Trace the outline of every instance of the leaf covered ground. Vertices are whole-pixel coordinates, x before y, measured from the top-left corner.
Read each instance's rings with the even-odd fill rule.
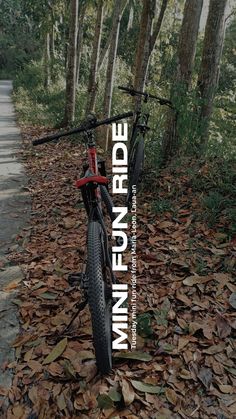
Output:
[[[87,419],[109,418],[136,419],[215,418],[220,419],[236,417],[236,352],[235,333],[236,329],[235,238],[230,232],[230,222],[224,212],[215,215],[214,225],[210,227],[203,207],[202,194],[196,186],[198,182],[209,182],[209,166],[204,162],[199,164],[196,172],[191,161],[174,169],[163,170],[158,177],[147,176],[148,186],[138,196],[137,288],[138,294],[138,329],[137,352],[123,357],[115,352],[113,372],[108,376],[101,378],[97,373],[92,342],[89,312],[87,307],[76,320],[69,332],[61,333],[75,311],[75,304],[82,299],[79,288],[69,286],[67,279],[68,274],[82,269],[86,254],[86,217],[80,194],[74,186],[75,178],[80,177],[84,148],[81,144],[64,140],[59,143],[32,148],[29,141],[40,134],[40,128],[25,128],[22,154],[29,179],[29,189],[32,200],[32,210],[29,224],[16,239],[19,247],[13,246],[11,260],[21,265],[26,276],[15,303],[20,309],[21,333],[13,344],[16,351],[16,361],[4,367],[14,369],[14,379],[10,391],[0,387],[2,417],[9,419],[18,418],[45,419],[65,417]],[[128,273],[120,280],[129,281]],[[9,287],[15,288],[17,284],[12,283]],[[4,407],[8,399],[8,408]]]

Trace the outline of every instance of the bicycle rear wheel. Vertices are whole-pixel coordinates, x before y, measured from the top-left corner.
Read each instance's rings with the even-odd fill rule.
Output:
[[[108,190],[107,190],[106,186],[102,185],[98,186],[100,187],[102,201],[104,202],[106,209],[111,220],[112,222],[116,218],[114,213],[112,211],[113,206],[114,208],[114,204]],[[85,186],[81,188],[81,192],[85,208],[88,216],[89,216],[91,208],[89,201],[89,192],[87,186]]]
[[[99,370],[102,374],[106,374],[112,369],[112,345],[111,338],[112,334],[111,319],[112,302],[110,293],[108,296],[106,278],[106,264],[105,262],[103,234],[102,228],[99,222],[95,221],[90,221],[88,228],[88,259],[87,264],[88,286],[88,299],[92,322],[93,339],[97,364]]]
[[[132,189],[134,185],[138,186],[143,168],[144,162],[144,141],[143,137],[139,138],[134,145],[133,150],[131,150],[131,153],[129,161],[129,179],[128,188],[127,203],[129,208],[130,208],[132,200]]]

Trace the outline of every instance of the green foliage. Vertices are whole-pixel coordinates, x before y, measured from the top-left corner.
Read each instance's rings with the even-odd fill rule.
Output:
[[[235,91],[236,81],[236,74],[235,70],[236,64],[236,50],[235,46],[236,36],[236,16],[235,14],[232,20],[227,28],[226,33],[224,44],[223,55],[222,59],[220,76],[219,83],[219,92],[227,94],[231,90]]]
[[[121,22],[119,42],[118,49],[118,54],[128,65],[130,67],[132,66],[135,58],[135,50],[134,46],[137,42],[139,30],[140,10],[142,6],[140,0],[130,2],[126,7]]]
[[[140,336],[145,337],[151,337],[153,333],[153,331],[151,326],[151,322],[152,316],[150,313],[144,313],[137,316],[137,332]]]
[[[56,82],[50,85],[48,89],[44,89],[44,67],[42,62],[32,62],[25,67],[24,70],[17,75],[14,82],[14,99],[16,104],[16,108],[22,122],[26,124],[39,125],[43,125],[51,127],[59,126],[63,120],[65,99],[65,85],[63,77],[58,77]],[[76,107],[75,124],[79,122],[82,118],[86,100],[86,89],[80,87],[77,93],[76,102]]]
[[[229,231],[234,232],[236,231],[236,217],[235,219],[236,211],[236,195],[232,196],[227,195],[223,195],[217,190],[211,190],[208,194],[204,196],[202,200],[202,204],[204,212],[204,218],[208,223],[211,228],[217,223],[219,223],[222,218],[228,222]]]
[[[132,99],[128,98],[126,95],[122,94],[120,90],[115,88],[119,85],[128,85],[131,77],[131,72],[129,66],[119,57],[117,57],[116,62],[117,66],[114,83],[114,90],[113,95],[112,108],[111,112],[112,114],[125,112],[133,109]],[[97,115],[102,117],[103,104],[104,96],[104,92],[106,77],[106,73],[101,71],[99,82],[99,88],[97,98]]]
[[[213,116],[210,127],[210,139],[207,154],[210,156],[223,156],[228,159],[229,158],[236,158],[236,140],[235,138],[236,122],[235,114],[236,110],[235,98],[236,100],[236,51],[235,47],[236,39],[236,18],[235,14],[227,28],[226,33],[222,58],[218,92],[215,102],[215,107]]]
[[[168,199],[160,198],[152,203],[152,212],[156,214],[160,214],[165,212],[172,211],[172,202]]]
[[[219,224],[224,220],[225,232],[230,235],[236,233],[236,165],[235,160],[230,159],[216,158],[210,159],[205,164],[205,171],[201,169],[203,162],[199,161],[199,166],[195,164],[194,169],[188,171],[188,175],[190,176],[190,183],[194,192],[202,194],[202,214],[204,220],[208,222],[209,226],[213,227],[214,225]]]
[[[214,225],[217,221],[225,204],[224,199],[224,197],[217,191],[210,191],[208,195],[204,196],[203,200],[202,198],[202,203],[203,207],[206,212],[205,213],[206,218],[210,225]]]
[[[37,92],[38,89],[41,89],[42,86],[44,81],[43,65],[42,62],[31,61],[28,65],[25,66],[24,71],[18,73],[14,81],[14,86],[16,90],[20,88],[21,87],[32,92],[33,91]]]
[[[202,258],[198,256],[196,262],[195,270],[198,275],[206,275],[207,271],[207,264],[206,260],[205,260]]]
[[[228,232],[230,236],[232,236],[236,234],[236,201],[233,201],[235,202],[231,204],[235,206],[231,206],[231,207],[225,209],[225,214],[229,224],[228,227]]]
[[[39,54],[37,49],[38,45],[32,32],[32,26],[29,18],[26,13],[24,1],[20,0],[9,0],[7,1],[1,1],[0,28],[1,26],[0,41],[0,73],[3,78],[4,74],[11,76],[22,69],[27,62]]]
[[[3,29],[0,35],[0,76],[5,78],[17,74],[14,85],[15,89],[15,98],[20,117],[27,123],[42,124],[53,126],[60,125],[64,115],[65,87],[65,58],[67,46],[68,18],[68,8],[63,0],[49,2],[45,0],[38,3],[32,0],[9,0],[1,3],[0,25]],[[210,129],[210,138],[206,152],[207,158],[224,156],[225,160],[236,156],[235,134],[235,83],[236,52],[235,48],[236,20],[234,16],[227,28],[222,60],[222,67],[218,93]],[[176,69],[176,56],[183,11],[184,1],[169,0],[163,24],[155,48],[151,57],[147,82],[147,91],[163,97],[170,97],[170,88]],[[196,111],[199,107],[199,98],[195,95],[195,90],[203,43],[203,34],[201,32],[198,43],[191,91],[187,93],[182,85],[175,86],[174,103],[179,112],[178,125],[180,154],[195,155],[199,152],[198,139],[201,133]],[[122,18],[119,40],[114,85],[122,84],[126,85],[133,81],[133,69],[140,22],[141,0],[129,1]],[[84,117],[87,95],[87,87],[90,64],[94,25],[96,18],[96,4],[92,2],[86,2],[86,11],[84,25],[83,53],[81,58],[80,77],[76,100],[76,124]],[[163,135],[166,129],[166,110],[152,101],[145,107],[150,113],[149,125],[151,129],[146,138],[146,166],[156,170],[160,167]],[[45,48],[45,36],[54,26],[55,58],[51,60],[52,82],[48,89],[44,88],[44,70],[42,61]],[[114,88],[112,114],[133,109],[133,100]],[[96,111],[98,117],[102,117],[106,71],[106,62],[99,75]],[[105,4],[105,15],[102,36],[102,47],[105,45],[112,28],[112,1]],[[157,17],[160,4],[158,3]]]
[[[223,156],[227,159],[236,157],[236,140],[235,135],[236,125],[235,110],[236,112],[235,95],[235,91],[228,91],[227,94],[222,95],[218,94],[215,101],[215,107],[212,120],[210,126],[210,137],[207,152],[208,156]]]

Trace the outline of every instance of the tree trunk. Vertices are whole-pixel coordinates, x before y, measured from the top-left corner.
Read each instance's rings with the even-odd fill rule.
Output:
[[[45,45],[44,64],[44,87],[47,89],[49,86],[51,82],[51,77],[50,58],[50,34],[48,33],[46,33]]]
[[[111,31],[108,37],[105,45],[101,51],[99,58],[98,65],[98,72],[99,72],[104,63],[106,57],[107,57],[109,49],[112,39],[113,34],[112,31]],[[123,1],[122,4],[121,16],[122,16],[124,11],[127,4],[127,2],[125,1]]]
[[[70,8],[69,31],[69,35],[68,58],[68,66],[66,78],[66,100],[65,107],[64,124],[67,125],[74,121],[75,107],[76,82],[76,66],[77,38],[78,16],[78,0],[70,0]]]
[[[97,81],[98,63],[100,48],[102,29],[103,17],[104,5],[104,1],[100,0],[98,6],[97,15],[94,34],[93,47],[91,59],[91,63],[89,79],[88,86],[88,97],[86,110],[86,114],[94,111],[96,99],[97,87]]]
[[[55,59],[55,32],[54,25],[52,22],[52,26],[50,36],[51,41],[50,42],[51,46],[50,44],[51,48],[51,53],[52,59]]]
[[[160,31],[165,12],[169,0],[162,0],[161,8],[157,22],[153,29],[153,21],[155,14],[156,3],[155,0],[143,0],[143,6],[140,27],[138,43],[136,54],[135,64],[134,88],[137,90],[144,91],[145,86],[150,58],[152,52],[154,48],[158,35]],[[141,98],[137,97],[135,100],[135,107],[137,111],[140,106],[141,102]]]
[[[147,62],[149,58],[150,48],[150,42],[152,27],[152,23],[154,15],[155,2],[152,0],[143,0],[143,6],[140,25],[138,44],[136,52],[135,63],[134,88],[134,89],[139,90],[143,90],[146,74]]]
[[[184,105],[187,110],[187,98],[186,94],[190,87],[195,56],[200,20],[203,3],[203,0],[192,0],[191,1],[186,0],[185,4],[183,21],[181,28],[177,54],[177,67],[171,90],[171,99],[178,111],[178,106],[179,98],[181,98],[182,110],[184,113]],[[167,116],[166,129],[163,140],[163,154],[164,160],[169,160],[178,151],[179,145],[179,136],[177,123],[181,123],[181,113],[180,111],[177,122],[177,116],[173,111],[169,111]]]
[[[98,67],[98,71],[100,70],[103,65],[104,62],[106,57],[108,54],[109,49],[111,42],[112,37],[112,33],[111,31],[108,37],[105,45],[102,50],[99,58]]]
[[[82,52],[83,48],[83,44],[84,26],[84,21],[86,9],[86,4],[83,4],[79,13],[78,21],[78,25],[77,44],[77,57],[76,76],[76,85],[78,85],[79,81],[80,71],[80,67]]]
[[[150,55],[154,47],[158,36],[162,25],[162,23],[164,16],[168,3],[169,0],[162,0],[161,8],[159,14],[157,22],[154,28],[153,27],[153,32],[151,37],[150,40]]]
[[[190,2],[186,0],[184,11],[184,16],[180,34],[178,49],[177,66],[177,74],[176,78],[178,82],[183,82],[186,86],[186,88],[188,91],[190,86],[194,64],[199,27],[203,3],[203,0],[193,0]]]
[[[218,85],[220,64],[225,31],[225,27],[224,23],[225,19],[225,11],[227,3],[227,0],[210,0],[209,11],[205,31],[201,65],[198,80],[198,87],[202,103],[201,104],[199,119],[199,125],[201,132],[201,143],[203,147],[207,143],[208,137],[209,123],[213,108],[213,102]]]
[[[119,35],[121,17],[127,3],[127,0],[116,0],[115,5],[113,17],[112,28],[112,37],[110,46],[106,76],[106,81],[104,98],[103,107],[103,113],[105,119],[110,116],[113,87],[115,69],[115,65],[117,50]],[[108,147],[108,130],[106,130],[106,150]]]
[[[55,64],[55,31],[54,24],[53,20],[54,16],[52,16],[51,30],[50,33],[50,49],[51,67],[51,79],[53,83],[54,83],[56,79]]]

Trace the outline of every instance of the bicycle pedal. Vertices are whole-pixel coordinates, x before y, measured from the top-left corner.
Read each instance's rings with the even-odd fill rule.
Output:
[[[69,285],[74,286],[78,286],[82,284],[85,278],[84,279],[85,275],[85,274],[81,272],[77,273],[73,273],[68,275],[68,281]]]
[[[116,240],[117,247],[118,245],[119,247],[123,245],[123,239],[120,235]],[[129,249],[129,251],[132,247],[132,239],[133,238],[129,237],[127,239],[127,249]]]

